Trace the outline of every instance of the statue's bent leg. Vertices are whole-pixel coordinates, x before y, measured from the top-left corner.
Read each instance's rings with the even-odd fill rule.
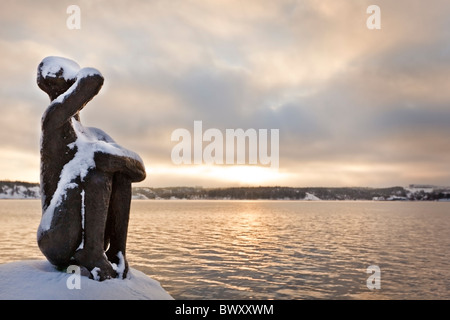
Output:
[[[113,177],[112,174],[106,173],[96,170],[91,170],[81,184],[84,194],[84,219],[83,242],[83,246],[76,252],[74,257],[76,262],[90,270],[93,275],[97,275],[98,280],[104,280],[110,278],[115,278],[117,274],[114,270],[104,254],[104,243],[106,222],[111,194]]]
[[[108,214],[107,223],[105,231],[105,250],[108,249],[106,253],[108,258],[112,263],[116,263],[118,267],[122,267],[122,269],[117,271],[122,273],[122,277],[125,278],[128,271],[128,263],[126,259],[126,246],[128,225],[131,200],[132,195],[131,180],[125,175],[120,173],[116,173],[113,178],[113,182]]]
[[[64,201],[54,209],[52,221],[49,229],[43,232],[38,235],[38,245],[41,251],[52,264],[59,267],[66,267],[71,264],[71,260],[81,241],[81,192],[80,188],[67,189]]]

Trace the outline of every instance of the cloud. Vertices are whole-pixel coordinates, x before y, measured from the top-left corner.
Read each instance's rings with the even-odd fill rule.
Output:
[[[449,24],[446,15],[449,5],[446,1],[437,0],[430,6],[421,1],[377,1],[381,8],[382,30],[374,31],[366,29],[367,9],[371,1],[292,0],[274,1],[192,1],[78,1],[81,11],[81,30],[66,29],[68,1],[5,1],[0,14],[0,69],[2,73],[0,80],[0,149],[8,151],[10,155],[31,153],[38,158],[39,120],[49,100],[35,85],[35,70],[41,59],[49,55],[59,55],[74,59],[81,65],[98,68],[106,78],[104,88],[81,113],[85,125],[103,128],[122,145],[140,153],[150,168],[166,168],[160,180],[196,183],[195,178],[206,184],[212,176],[170,175],[169,168],[175,172],[169,157],[174,143],[170,141],[170,133],[177,128],[192,129],[194,120],[202,120],[205,128],[280,129],[280,182],[293,185],[372,185],[396,183],[444,182],[450,180],[450,174],[446,168],[450,93],[446,85],[450,69]],[[17,168],[9,170],[6,158],[1,160],[2,172],[17,172]],[[33,168],[23,157],[19,157],[24,168]]]

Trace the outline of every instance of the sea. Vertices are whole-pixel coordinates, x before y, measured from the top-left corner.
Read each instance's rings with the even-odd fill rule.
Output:
[[[333,201],[299,201],[167,200],[132,200],[127,247],[127,256],[130,266],[143,272],[160,283],[175,299],[213,299],[304,300],[317,299],[336,300],[397,299],[406,300],[419,299],[450,300],[450,202],[427,202]],[[0,264],[21,260],[45,259],[36,245],[36,231],[41,217],[40,200],[0,200]]]

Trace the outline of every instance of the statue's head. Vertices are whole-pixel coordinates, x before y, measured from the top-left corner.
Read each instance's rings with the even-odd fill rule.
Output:
[[[75,83],[80,66],[75,62],[69,59],[51,56],[43,59],[41,63],[39,64],[37,72],[37,83],[40,88],[50,96],[50,100],[54,100],[60,95],[65,92]]]

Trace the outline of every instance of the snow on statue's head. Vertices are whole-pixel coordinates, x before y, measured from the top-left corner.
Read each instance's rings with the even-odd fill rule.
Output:
[[[40,88],[49,95],[50,99],[53,100],[66,91],[75,83],[80,66],[72,60],[61,57],[50,56],[43,59],[41,63],[39,64],[37,72],[37,83]]]

